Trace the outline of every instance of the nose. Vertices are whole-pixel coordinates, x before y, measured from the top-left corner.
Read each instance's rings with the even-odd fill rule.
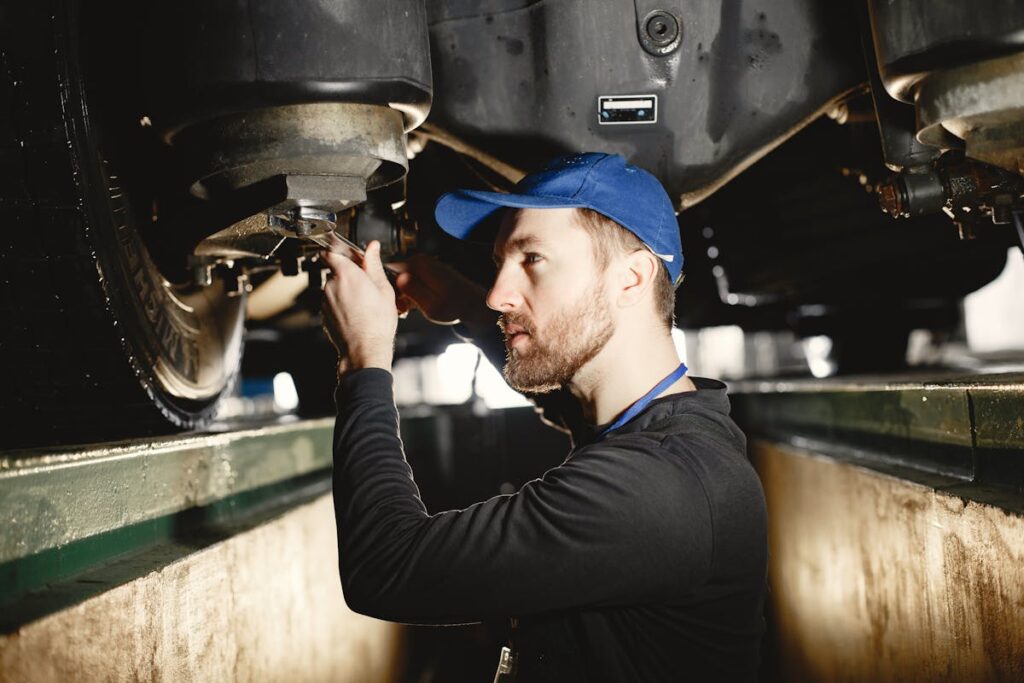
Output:
[[[515,284],[514,279],[507,268],[501,268],[497,274],[495,281],[487,296],[486,301],[487,306],[493,310],[503,313],[515,310],[521,306],[523,301],[519,288]]]

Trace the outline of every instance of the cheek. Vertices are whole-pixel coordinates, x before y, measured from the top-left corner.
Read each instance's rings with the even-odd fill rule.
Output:
[[[537,277],[532,281],[528,292],[524,292],[524,297],[537,312],[542,316],[560,308],[569,300],[575,296],[576,289],[573,282],[563,277],[545,277]]]
[[[591,269],[578,266],[561,268],[552,263],[551,267],[530,276],[524,285],[523,296],[539,323],[557,314],[600,292],[601,288],[600,276]]]

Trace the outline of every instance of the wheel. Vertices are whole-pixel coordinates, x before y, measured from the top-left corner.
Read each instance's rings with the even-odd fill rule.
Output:
[[[140,233],[122,181],[104,154],[104,130],[90,115],[90,92],[81,72],[78,3],[45,0],[37,3],[4,2],[0,7],[0,337],[0,363],[7,385],[0,398],[5,424],[2,448],[107,440],[197,427],[212,416],[220,396],[231,386],[240,362],[245,296],[228,296],[223,287],[174,286],[160,273]]]

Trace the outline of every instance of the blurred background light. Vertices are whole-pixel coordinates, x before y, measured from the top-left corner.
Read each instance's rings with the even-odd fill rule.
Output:
[[[808,367],[812,375],[817,378],[827,377],[835,373],[837,369],[835,363],[830,357],[833,345],[832,339],[825,335],[808,336],[802,340]]]
[[[274,403],[277,408],[282,411],[291,411],[296,409],[299,404],[299,399],[296,386],[293,379],[292,375],[286,372],[280,372],[275,375],[273,379],[273,391]]]
[[[478,395],[489,409],[496,409],[531,405],[529,401],[521,394],[509,387],[499,370],[484,357],[482,357],[476,380],[476,391]]]
[[[472,396],[474,376],[482,355],[474,345],[467,343],[455,343],[448,346],[445,351],[436,357],[436,371],[440,381],[433,399],[431,403],[453,404],[466,402]]]
[[[1006,267],[997,278],[977,291],[966,296],[964,300],[964,319],[968,345],[972,352],[983,353],[1016,350],[1024,350],[1024,256],[1019,248],[1014,247],[1009,250]]]

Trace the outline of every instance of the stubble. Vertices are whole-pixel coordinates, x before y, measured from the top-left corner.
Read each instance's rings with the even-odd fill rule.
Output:
[[[603,288],[599,286],[591,296],[583,296],[553,317],[543,330],[537,330],[532,321],[515,314],[504,314],[499,322],[503,330],[507,324],[521,325],[530,335],[530,346],[525,352],[509,348],[503,374],[509,385],[518,391],[537,394],[550,392],[565,386],[577,373],[601,351],[613,334],[613,324]]]

